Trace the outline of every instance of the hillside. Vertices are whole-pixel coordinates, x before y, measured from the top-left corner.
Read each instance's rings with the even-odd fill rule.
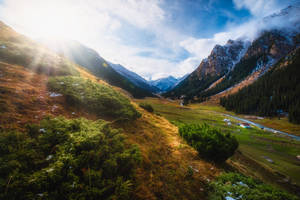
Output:
[[[59,54],[69,59],[75,63],[89,70],[92,74],[114,86],[119,87],[127,91],[136,98],[142,98],[148,96],[153,96],[152,91],[147,88],[143,88],[131,81],[128,77],[124,76],[113,69],[107,61],[103,58],[94,50],[83,45],[78,42],[74,41],[58,41],[54,42],[45,42],[45,44]]]
[[[1,199],[15,199],[36,197],[53,199],[62,198],[67,199],[72,198],[107,199],[111,198],[124,199],[194,199],[205,198],[207,181],[212,179],[220,173],[221,169],[206,161],[199,159],[197,152],[180,138],[177,128],[162,117],[150,113],[138,107],[125,96],[76,65],[72,64],[72,70],[77,71],[76,76],[55,76],[56,74],[39,73],[34,66],[30,68],[4,62],[0,62],[0,83],[1,107],[0,112],[1,174],[0,183]],[[191,175],[186,175],[192,167],[196,172]]]

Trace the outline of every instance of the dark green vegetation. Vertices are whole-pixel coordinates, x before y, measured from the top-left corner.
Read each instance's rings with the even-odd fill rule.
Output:
[[[220,176],[214,181],[210,184],[211,188],[211,191],[209,199],[212,200],[222,200],[230,197],[234,199],[253,200],[297,200],[298,198],[285,192],[275,188],[269,185],[267,185],[260,181],[242,175],[237,173],[225,173]]]
[[[95,83],[90,80],[85,79],[78,77],[65,76],[67,77],[60,77],[50,78],[48,84],[49,89],[64,95],[68,104],[72,106],[82,106],[91,112],[95,113],[100,116],[107,116],[114,117],[121,120],[132,120],[140,117],[140,113],[138,113],[134,107],[130,103],[129,99],[124,96],[110,87],[102,84]]]
[[[153,112],[154,110],[151,104],[145,103],[140,103],[139,106],[149,112]]]
[[[34,71],[38,73],[41,73],[49,75],[80,75],[75,68],[75,64],[59,56],[38,44],[28,39],[21,35],[16,33],[10,28],[0,22],[0,61],[5,62],[12,64],[21,65]]]
[[[95,51],[77,42],[73,41],[71,42],[67,42],[63,43],[61,48],[56,49],[56,51],[62,54],[68,58],[72,61],[83,67],[87,69],[96,76],[104,80],[110,84],[121,88],[127,91],[132,94],[136,98],[151,97],[154,95],[149,91],[138,87],[126,78],[121,75],[117,72]]]
[[[237,113],[248,114],[255,114],[263,116],[274,116],[279,114],[283,111],[289,112],[289,121],[295,123],[300,123],[300,76],[299,78],[300,70],[300,49],[296,49],[298,50],[290,54],[277,63],[275,67],[257,80],[256,82],[242,89],[237,93],[221,99],[221,105],[225,107],[227,110],[231,110]]]
[[[26,133],[21,133],[13,131],[0,132],[0,198],[3,199],[130,199],[130,195],[133,188],[134,180],[133,178],[135,166],[141,161],[139,150],[135,147],[126,147],[122,134],[117,130],[110,128],[106,122],[100,120],[93,122],[82,118],[80,119],[68,120],[61,117],[51,119],[48,118],[41,121],[40,125],[28,125]]]
[[[201,125],[197,124],[192,124],[188,125],[184,125],[179,127],[179,132],[182,137],[193,147],[198,151],[199,155],[206,159],[211,160],[217,163],[221,163],[225,161],[234,154],[235,151],[238,147],[238,142],[235,137],[230,134],[231,133],[222,134],[221,131],[211,127],[206,124]]]

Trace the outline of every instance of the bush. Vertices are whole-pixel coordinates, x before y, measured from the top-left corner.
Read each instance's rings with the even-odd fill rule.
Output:
[[[130,103],[129,99],[119,93],[109,86],[92,82],[93,81],[88,80],[78,77],[64,76],[66,77],[60,77],[50,78],[48,84],[49,90],[57,92],[61,94],[65,95],[68,104],[72,106],[81,106],[89,111],[97,114],[101,116],[102,115],[113,117],[116,117],[123,120],[132,120],[140,117],[140,113],[138,113],[134,107]]]
[[[179,132],[182,137],[193,147],[198,151],[199,155],[205,158],[205,159],[213,161],[217,163],[221,163],[227,160],[231,156],[233,155],[235,151],[238,147],[238,142],[235,137],[230,134],[231,133],[222,134],[219,130],[212,128],[205,124],[201,125],[195,124],[190,125],[184,125],[179,128]]]
[[[70,120],[60,117],[59,118],[47,119],[41,121],[40,125],[28,125],[26,133],[10,132],[0,132],[0,199],[130,199],[133,183],[134,170],[141,158],[140,153],[137,147],[125,147],[123,137],[118,130],[112,129],[105,121],[90,121],[82,118]]]
[[[225,173],[220,176],[213,182],[210,184],[211,190],[209,197],[209,199],[213,200],[234,199],[241,199],[262,200],[297,200],[298,198],[292,195],[285,192],[263,183],[261,181],[250,178],[237,173]]]
[[[154,110],[152,106],[153,105],[151,105],[147,103],[140,103],[139,106],[147,111],[152,113],[153,111],[154,113]]]

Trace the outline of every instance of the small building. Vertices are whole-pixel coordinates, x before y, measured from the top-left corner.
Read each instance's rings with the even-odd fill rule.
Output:
[[[241,123],[240,126],[244,128],[251,128],[250,124],[246,123]]]

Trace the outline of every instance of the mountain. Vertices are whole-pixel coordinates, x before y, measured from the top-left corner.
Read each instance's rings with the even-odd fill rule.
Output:
[[[152,85],[146,80],[137,74],[129,70],[123,66],[119,64],[114,64],[109,62],[110,66],[117,72],[124,77],[125,77],[129,80],[134,84],[139,87],[148,91],[151,91],[152,93],[156,93],[160,91],[160,89]]]
[[[233,87],[254,73],[258,74],[258,77],[262,75],[269,70],[271,66],[277,62],[281,58],[289,53],[299,45],[299,36],[300,28],[299,24],[300,20],[300,8],[298,4],[295,5],[290,6],[278,13],[264,18],[260,25],[264,25],[264,30],[259,32],[255,40],[251,42],[236,40],[237,41],[229,40],[225,46],[216,45],[212,51],[208,58],[204,59],[196,70],[177,86],[172,90],[164,94],[167,97],[178,98],[184,96],[187,101],[203,101],[211,96],[229,89]],[[282,20],[285,20],[283,24]]]
[[[228,110],[244,114],[252,114],[264,116],[274,116],[282,114],[284,112],[288,113],[289,121],[295,123],[300,123],[300,81],[299,77],[300,71],[300,47],[299,47],[284,57],[269,71],[262,76],[254,83],[238,91],[237,93],[221,98],[220,103]]]
[[[57,41],[53,43],[46,42],[46,45],[61,55],[69,59],[79,65],[87,69],[96,76],[114,86],[119,87],[127,91],[131,94],[136,98],[143,98],[149,96],[153,96],[152,91],[147,88],[140,87],[140,86],[135,84],[128,78],[119,73],[103,58],[94,50],[78,42],[74,41]]]
[[[205,89],[211,84],[223,76],[232,69],[235,65],[245,53],[249,45],[249,42],[244,42],[240,40],[237,41],[229,40],[226,45],[222,46],[217,44],[213,49],[208,57],[202,61],[196,70],[188,76],[188,77],[172,90],[167,93],[166,92],[166,96],[176,97],[189,94],[194,95],[200,92]]]
[[[172,77],[174,76],[170,76],[163,78],[162,78],[155,80],[149,81],[150,84],[155,87],[159,88],[159,91],[162,92],[166,92],[170,90],[180,83],[183,80],[188,76],[186,74],[185,76],[178,78]]]

